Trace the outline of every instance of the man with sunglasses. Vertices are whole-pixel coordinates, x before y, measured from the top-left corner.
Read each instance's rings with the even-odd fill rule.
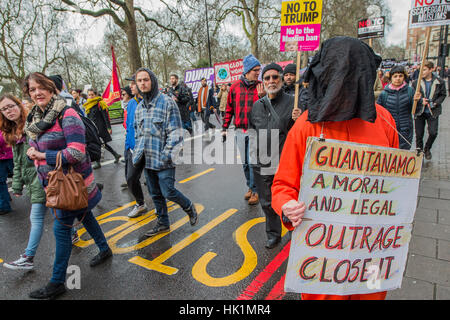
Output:
[[[232,85],[229,92],[225,116],[223,122],[223,128],[222,135],[226,140],[227,131],[231,123],[232,118],[234,117],[236,144],[239,150],[245,176],[247,182],[248,190],[244,197],[248,202],[249,205],[258,205],[259,199],[254,182],[253,174],[250,162],[249,147],[250,141],[248,131],[248,123],[249,115],[255,102],[261,97],[265,95],[262,84],[258,79],[261,69],[261,63],[251,54],[242,59],[244,68],[242,77]]]
[[[294,97],[286,93],[283,89],[282,75],[283,71],[281,67],[275,63],[271,63],[264,68],[262,78],[265,91],[267,95],[255,103],[250,114],[249,127],[256,130],[257,138],[257,143],[251,146],[251,155],[255,155],[256,163],[253,167],[253,172],[261,206],[266,218],[266,229],[267,237],[266,248],[270,249],[275,247],[281,240],[281,222],[279,217],[271,206],[271,188],[283,146],[289,131],[293,125],[292,113],[294,105]]]

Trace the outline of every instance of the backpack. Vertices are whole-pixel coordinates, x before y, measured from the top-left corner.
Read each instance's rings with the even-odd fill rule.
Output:
[[[99,131],[94,122],[73,108],[77,113],[81,119],[85,127],[85,136],[86,150],[89,155],[91,161],[94,162],[100,161],[101,157],[101,150],[102,142],[99,136]],[[58,119],[62,129],[62,119],[66,110],[73,107],[67,105],[61,112]]]

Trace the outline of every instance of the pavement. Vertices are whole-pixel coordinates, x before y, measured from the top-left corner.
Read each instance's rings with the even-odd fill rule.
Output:
[[[443,113],[440,117],[438,138],[432,148],[432,160],[424,162],[419,192],[418,205],[416,213],[405,274],[403,279],[402,288],[388,293],[387,300],[450,300],[450,148],[449,144],[450,138],[450,98],[446,98],[443,105]]]

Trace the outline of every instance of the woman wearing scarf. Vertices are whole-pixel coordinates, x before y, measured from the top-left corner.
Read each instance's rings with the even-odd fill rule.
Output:
[[[30,146],[29,146],[27,138],[23,131],[28,112],[17,97],[7,94],[0,98],[0,129],[8,145],[12,146],[14,166],[14,172],[12,185],[13,193],[16,197],[21,197],[25,185],[31,202],[31,208],[30,215],[31,227],[28,244],[24,254],[20,255],[19,259],[4,264],[4,267],[14,270],[30,270],[34,268],[34,264],[33,260],[40,242],[44,227],[44,220],[47,210],[45,205],[46,201],[46,196],[37,176],[36,170],[33,163],[28,158],[26,153]]]
[[[63,169],[66,173],[69,165],[78,173],[82,174],[88,193],[88,207],[82,210],[74,211],[68,211],[56,210],[57,218],[54,222],[54,232],[56,243],[56,250],[51,281],[44,287],[29,294],[31,298],[40,299],[51,299],[65,292],[65,286],[66,272],[72,248],[71,226],[76,218],[80,221],[94,240],[100,251],[90,262],[90,266],[94,267],[112,256],[112,252],[100,227],[92,212],[93,208],[100,202],[102,195],[96,184],[89,156],[86,154],[85,133],[85,127],[77,112],[71,108],[67,108],[61,118],[61,112],[66,106],[65,100],[56,94],[56,88],[53,82],[42,73],[32,73],[26,77],[24,82],[23,93],[31,98],[35,104],[27,118],[24,130],[29,139],[30,147],[27,152],[27,156],[34,162],[40,182],[45,189],[48,185],[48,172],[55,170],[57,154],[61,152]]]
[[[390,112],[396,123],[397,130],[399,131],[399,141],[400,149],[410,150],[413,138],[413,119],[411,114],[414,101],[414,89],[409,86],[406,81],[407,77],[407,74],[403,66],[394,66],[390,72],[390,84],[388,84],[378,98],[377,103],[385,108]]]
[[[313,59],[304,80],[309,83],[308,92],[310,98],[308,108],[298,119],[289,133],[282,152],[278,170],[273,181],[272,192],[272,207],[281,218],[282,223],[291,231],[301,224],[306,208],[305,203],[299,202],[300,184],[307,141],[308,137],[320,137],[322,133],[325,138],[394,148],[398,148],[398,136],[395,130],[395,122],[389,112],[380,106],[376,105],[373,90],[376,74],[376,70],[381,62],[381,58],[375,54],[371,48],[359,40],[347,37],[337,37],[324,42],[320,50]],[[328,299],[339,300],[362,299],[385,299],[386,292],[379,292],[371,294],[349,295],[345,296],[333,295],[322,295],[302,293],[302,300],[312,299],[317,300]]]
[[[92,89],[88,89],[88,99],[84,106],[87,117],[92,120],[97,127],[99,132],[99,136],[102,140],[106,149],[113,155],[115,159],[115,163],[118,163],[121,157],[108,143],[112,141],[111,135],[112,131],[108,111],[108,106],[101,97],[97,96],[97,93]],[[101,167],[100,161],[97,161],[93,167],[93,169],[97,169]]]

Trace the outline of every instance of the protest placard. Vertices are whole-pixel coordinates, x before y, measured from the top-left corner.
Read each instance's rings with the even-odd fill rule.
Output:
[[[412,8],[409,14],[409,28],[417,28],[437,26],[446,25],[450,24],[450,3],[446,0],[412,0]]]
[[[312,51],[317,50],[320,45],[321,22],[322,16],[322,0],[296,0],[298,1],[282,0],[281,17],[281,33],[280,50],[281,52],[290,51]]]
[[[370,39],[375,38],[384,37],[385,25],[385,17],[377,17],[373,18],[365,19],[358,21],[357,35],[358,33],[358,39]]]
[[[214,64],[215,82],[219,85],[225,83],[232,83],[239,80],[240,77],[243,73],[243,59],[238,59],[240,60],[236,60]]]
[[[293,233],[284,291],[317,294],[333,294],[342,295],[371,293],[396,289],[400,287],[406,262],[414,215],[417,204],[417,199],[423,155],[418,156],[415,152],[332,140],[321,141],[317,138],[309,138],[303,168],[299,198],[306,206],[305,220]]]
[[[204,78],[207,80],[208,87],[211,88],[214,84],[214,68],[199,68],[201,69],[197,69],[189,70],[185,71],[184,81],[187,86],[192,89],[192,93],[195,99],[196,97],[197,99],[199,88],[200,90],[201,83],[201,79]]]

